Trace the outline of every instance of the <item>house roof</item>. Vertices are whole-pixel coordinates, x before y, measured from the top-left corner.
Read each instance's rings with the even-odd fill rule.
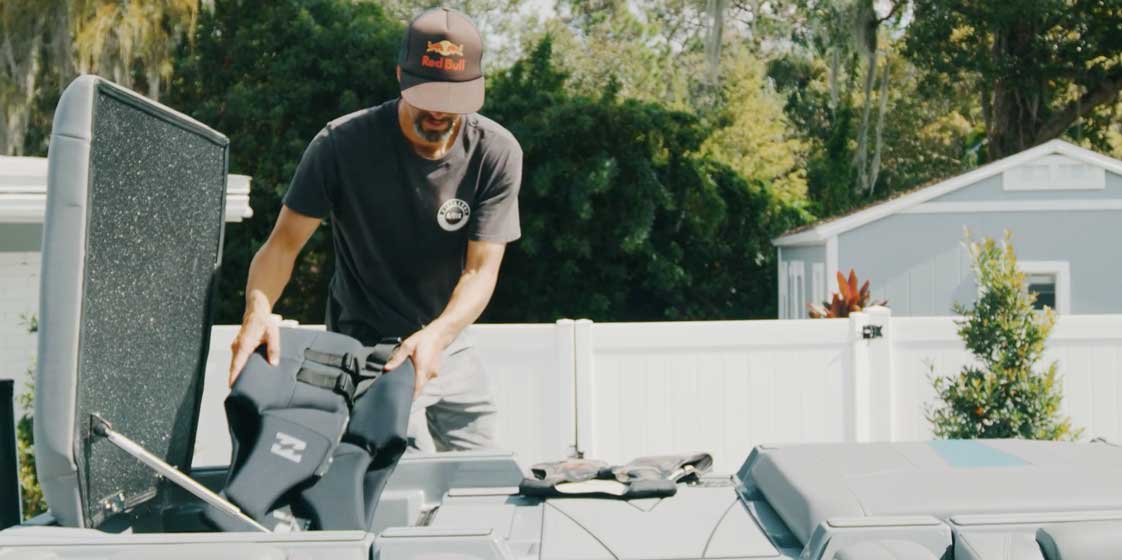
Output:
[[[0,223],[42,223],[45,215],[47,176],[47,159],[36,157],[22,157],[0,156]],[[251,177],[244,175],[229,174],[227,188],[226,213],[225,218],[227,222],[239,222],[253,215],[249,200]]]
[[[952,178],[921,186],[884,201],[858,209],[846,214],[794,229],[772,240],[773,245],[780,247],[818,245],[837,235],[966,187],[1015,167],[1052,154],[1060,154],[1085,163],[1098,166],[1122,176],[1122,161],[1106,156],[1059,139],[1055,139],[1040,145],[979,167]]]

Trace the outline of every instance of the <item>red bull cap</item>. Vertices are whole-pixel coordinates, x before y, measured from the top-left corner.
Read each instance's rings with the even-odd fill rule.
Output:
[[[437,8],[422,13],[413,20],[406,31],[399,56],[401,93],[404,99],[413,106],[429,111],[461,114],[479,111],[484,99],[484,81],[482,71],[482,42],[480,34],[469,18],[460,12],[446,8]]]

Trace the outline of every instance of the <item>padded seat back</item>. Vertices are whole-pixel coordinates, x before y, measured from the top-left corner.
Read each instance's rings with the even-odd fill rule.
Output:
[[[163,487],[157,474],[105,440],[90,438],[90,417],[95,414],[163,460],[185,471],[190,467],[210,333],[212,298],[223,238],[228,142],[224,136],[185,116],[95,76],[80,76],[65,89],[55,112],[48,159],[48,189],[44,229],[39,311],[38,364],[34,422],[37,472],[49,509],[64,526],[96,527],[110,517],[151,500]]]
[[[879,540],[875,541],[866,541],[847,546],[833,555],[833,560],[938,560],[931,552],[921,545],[911,542],[899,540]]]
[[[1036,538],[1045,560],[1116,560],[1122,557],[1122,521],[1098,521],[1047,525],[1037,530]]]
[[[954,560],[1005,560],[1009,559],[1028,560],[1043,560],[1044,558],[1032,532],[1023,531],[1019,532],[998,532],[967,531],[955,533]]]

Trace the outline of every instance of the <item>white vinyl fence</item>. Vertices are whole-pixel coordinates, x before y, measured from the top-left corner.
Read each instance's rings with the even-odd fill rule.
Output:
[[[923,440],[932,435],[923,410],[934,401],[929,375],[952,375],[971,359],[955,332],[954,317],[892,319],[887,309],[874,309],[847,319],[648,323],[595,323],[585,320],[529,325],[476,325],[469,332],[484,362],[500,412],[499,445],[516,452],[524,465],[579,453],[614,463],[645,455],[703,450],[714,454],[717,472],[733,472],[755,444],[771,443]],[[1058,360],[1064,386],[1064,412],[1084,431],[1083,438],[1122,439],[1122,316],[1062,316],[1048,341],[1048,358]],[[229,444],[222,408],[230,342],[237,327],[221,326],[214,329],[195,465],[216,465],[228,462]]]
[[[1083,440],[1100,437],[1116,442],[1122,441],[1122,316],[1115,315],[1060,316],[1046,344],[1045,360],[1040,367],[1056,360],[1063,385],[1062,413],[1071,417],[1074,427],[1083,429]],[[887,437],[894,440],[916,440],[930,437],[930,427],[923,415],[923,403],[931,403],[935,395],[927,378],[933,364],[935,372],[942,375],[954,374],[973,359],[957,336],[952,318],[900,318],[891,320],[892,329],[889,333],[889,350],[892,354],[895,413]]]
[[[555,324],[475,325],[470,328],[469,336],[485,364],[492,392],[499,409],[499,440],[504,448],[515,451],[524,463],[562,458],[576,453],[572,443],[574,430],[573,363],[573,320],[563,320]],[[222,400],[228,395],[227,377],[231,358],[230,345],[238,330],[237,326],[226,325],[213,327],[193,466],[213,466],[229,464],[231,448]],[[323,329],[321,325],[304,328]]]

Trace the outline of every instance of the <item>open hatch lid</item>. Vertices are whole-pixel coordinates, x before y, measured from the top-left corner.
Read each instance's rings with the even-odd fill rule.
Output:
[[[112,515],[150,500],[162,485],[156,473],[105,440],[90,436],[90,417],[95,413],[158,457],[184,471],[190,467],[210,333],[212,302],[223,237],[228,141],[223,135],[181,114],[95,76],[81,76],[67,87],[56,109],[49,149],[47,206],[43,243],[35,407],[36,462],[39,479],[52,514],[65,526],[97,527]]]

